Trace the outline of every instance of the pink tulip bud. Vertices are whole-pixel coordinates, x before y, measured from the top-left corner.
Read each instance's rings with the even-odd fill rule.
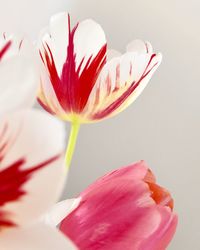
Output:
[[[169,192],[165,189],[157,185],[154,176],[143,161],[130,166],[121,168],[110,173],[99,179],[91,185],[80,195],[81,199],[80,203],[77,208],[66,217],[62,222],[60,228],[62,232],[66,235],[82,250],[95,250],[99,249],[104,250],[163,250],[167,247],[175,232],[177,224],[177,216],[173,211],[173,201]]]

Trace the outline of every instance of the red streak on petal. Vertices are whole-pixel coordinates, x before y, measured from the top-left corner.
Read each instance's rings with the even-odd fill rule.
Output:
[[[7,227],[15,227],[16,225],[16,224],[8,220],[7,221],[5,214],[7,213],[0,213],[0,230],[1,232],[1,228],[4,227],[4,228]]]
[[[0,163],[4,158],[5,154],[4,153],[8,147],[9,146],[8,142],[3,143],[0,147]]]
[[[140,84],[142,81],[151,71],[157,64],[157,63],[153,65],[151,69],[148,70],[148,68],[151,62],[156,55],[157,54],[153,54],[150,59],[148,65],[147,65],[145,70],[143,74],[140,79],[136,82],[133,82],[130,86],[120,97],[107,107],[105,109],[98,112],[94,114],[91,118],[95,120],[102,119],[109,115],[122,105],[127,99],[136,89]],[[132,70],[130,67],[130,71]]]
[[[0,162],[2,161],[5,155],[5,152],[9,146],[9,140],[6,140],[5,142],[4,137],[8,130],[8,125],[9,124],[5,123],[1,132],[0,133],[0,143],[1,141],[0,146]]]
[[[100,72],[106,61],[106,54],[107,46],[106,44],[102,47],[94,58],[91,55],[85,64],[83,70],[82,68],[84,57],[76,69],[76,55],[74,51],[74,36],[76,31],[78,27],[78,23],[71,31],[70,24],[70,18],[68,15],[68,26],[69,34],[67,50],[67,57],[65,62],[63,66],[61,76],[59,76],[56,67],[52,53],[48,45],[44,46],[44,50],[45,58],[41,56],[43,61],[44,61],[49,72],[50,78],[52,84],[58,100],[61,106],[66,112],[70,112],[81,113],[83,110],[88,100],[90,94],[98,77]]]
[[[11,220],[7,219],[8,215],[9,214],[5,211],[1,211],[1,207],[8,203],[19,200],[20,198],[26,194],[26,192],[23,188],[23,186],[32,176],[35,172],[47,166],[59,158],[59,154],[43,162],[29,168],[23,169],[22,168],[25,163],[26,162],[24,158],[20,159],[17,161],[8,166],[4,169],[0,171],[0,228],[4,226],[12,226],[16,225]]]
[[[61,106],[66,110],[66,107],[70,111],[77,113],[81,113],[83,110],[88,100],[90,94],[100,72],[106,60],[106,45],[103,46],[96,56],[92,60],[92,56],[88,59],[83,69],[82,70],[82,66],[84,61],[84,57],[76,70],[76,55],[74,51],[74,37],[77,27],[78,29],[78,23],[71,32],[70,25],[70,17],[68,23],[69,25],[69,38],[67,52],[67,56],[65,64],[63,66],[61,78],[61,82],[62,86],[59,87],[61,93],[57,96],[60,101]]]
[[[107,96],[109,96],[111,92],[111,78],[109,74],[106,79],[107,85]]]
[[[117,65],[116,70],[116,81],[115,90],[113,91],[117,91],[120,87],[120,65]]]
[[[43,110],[45,110],[50,113],[50,114],[55,115],[55,112],[48,106],[39,98],[37,98],[38,103],[45,109]]]
[[[23,40],[21,40],[19,44],[19,51],[21,49],[23,44]]]
[[[63,65],[61,76],[61,81],[57,91],[55,89],[57,97],[61,105],[65,111],[69,111],[70,112],[74,110],[75,102],[77,100],[73,99],[75,98],[76,85],[79,79],[78,71],[77,73],[76,70],[76,64],[75,60],[76,56],[74,52],[74,42],[73,44],[74,36],[75,32],[78,26],[78,24],[71,30],[70,18],[68,14],[68,28],[69,32],[68,36],[68,40],[67,55],[65,63]],[[81,63],[78,70],[80,70],[80,68],[83,62],[83,59]]]
[[[61,89],[60,88],[61,82],[57,72],[53,56],[51,51],[47,43],[46,45],[46,49],[44,45],[44,49],[45,59],[41,57],[44,62],[45,60],[46,66],[49,72],[49,76],[55,92],[57,96],[57,98],[60,94]]]
[[[0,51],[0,61],[1,61],[3,57],[10,47],[11,45],[11,41],[8,41]]]
[[[98,86],[96,92],[95,91],[95,96],[94,109],[96,105],[97,106],[99,102],[100,98],[100,86]]]
[[[8,123],[4,124],[4,126],[1,132],[0,133],[0,142],[2,140],[5,134],[8,129],[8,124],[6,124]]]
[[[146,42],[145,43],[146,51],[147,55],[149,52],[148,46]]]
[[[105,58],[107,46],[105,44],[98,53],[93,59],[90,58],[86,64],[81,74],[76,86],[76,92],[75,90],[76,96],[75,95],[76,104],[75,111],[79,113],[82,112],[87,102],[91,92],[102,69],[106,61],[106,56]]]
[[[4,142],[2,144],[0,143],[0,161],[0,163],[3,158],[4,152],[7,146],[8,146],[8,142],[6,142],[8,141]],[[4,140],[4,135],[5,135],[8,129],[8,124],[6,124],[8,123],[4,124],[3,128],[0,134],[0,142]]]

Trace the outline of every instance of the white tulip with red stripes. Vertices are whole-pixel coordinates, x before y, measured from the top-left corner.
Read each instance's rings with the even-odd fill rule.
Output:
[[[39,82],[39,76],[37,67],[35,63],[36,58],[33,47],[25,40],[20,40],[14,37],[7,37],[3,35],[0,40],[0,137],[0,250],[58,250],[77,249],[74,245],[56,229],[46,225],[41,218],[59,198],[66,178],[66,171],[64,164],[63,152],[65,147],[65,130],[62,123],[49,115],[38,110],[30,109],[36,97],[36,92]]]

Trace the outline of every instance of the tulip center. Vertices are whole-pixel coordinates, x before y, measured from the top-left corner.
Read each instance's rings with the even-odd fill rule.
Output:
[[[173,200],[169,192],[165,189],[161,187],[155,183],[155,179],[153,175],[149,170],[146,176],[145,175],[144,181],[148,184],[151,194],[152,199],[156,202],[155,203],[163,206],[167,206],[172,210],[173,210],[174,204]]]

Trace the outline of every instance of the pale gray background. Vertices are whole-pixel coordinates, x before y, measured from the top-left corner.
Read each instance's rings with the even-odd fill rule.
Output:
[[[175,209],[179,215],[179,227],[175,238],[169,249],[174,250],[200,250],[200,202],[199,197],[200,181],[200,130],[200,44],[200,2],[196,0],[185,1],[181,0],[170,0],[166,1],[158,0],[56,0],[14,0],[0,1],[0,31],[4,30],[25,32],[35,39],[41,27],[47,25],[50,15],[61,10],[69,10],[74,20],[83,19],[89,17],[93,18],[101,24],[107,35],[109,46],[123,51],[127,43],[135,38],[139,38],[151,41],[156,51],[161,51],[165,59],[148,86],[136,102],[117,117],[92,125],[83,126],[80,134],[75,156],[73,161],[66,192],[66,197],[71,197],[77,194],[97,177],[113,169],[136,161],[141,159],[145,159],[156,175],[159,183],[168,188],[172,193],[175,199]]]

